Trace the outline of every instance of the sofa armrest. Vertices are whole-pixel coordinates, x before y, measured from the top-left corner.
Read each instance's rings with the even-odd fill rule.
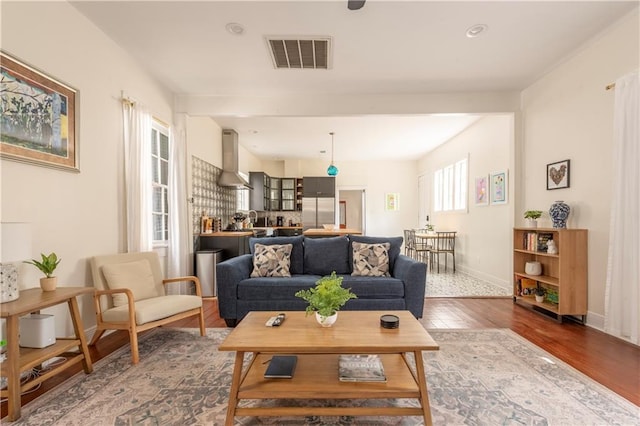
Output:
[[[243,280],[249,278],[253,268],[252,254],[246,254],[229,259],[217,264],[216,271],[218,301],[220,316],[225,319],[233,319],[237,318],[237,288],[239,283]]]
[[[404,285],[406,308],[417,318],[421,318],[423,314],[424,302],[426,283],[426,275],[427,265],[402,254],[396,258],[393,271],[392,276],[403,281]]]

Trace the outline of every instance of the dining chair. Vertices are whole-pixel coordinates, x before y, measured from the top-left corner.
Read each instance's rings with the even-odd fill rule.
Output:
[[[405,245],[404,254],[412,258],[415,256],[415,235],[412,239],[411,232],[412,230],[408,229],[404,229],[404,243]]]
[[[429,264],[430,252],[433,247],[426,239],[422,238],[416,236],[416,233],[426,233],[426,230],[411,230],[411,234],[414,242],[415,259],[421,262]]]
[[[453,261],[453,272],[455,273],[456,269],[455,264],[455,240],[456,232],[444,231],[436,231],[436,235],[434,247],[430,251],[430,263],[432,264],[434,259],[437,264],[437,271],[439,274],[440,256],[443,253],[445,257],[445,273],[448,266],[448,254],[451,254]]]

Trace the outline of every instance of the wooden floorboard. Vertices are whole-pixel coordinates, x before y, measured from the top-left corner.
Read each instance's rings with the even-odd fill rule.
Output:
[[[508,328],[640,407],[640,347],[631,344],[589,327],[571,322],[559,323],[549,318],[518,305],[514,305],[511,298],[429,298],[425,300],[424,321],[428,329],[455,329]],[[90,347],[91,356],[94,363],[128,343],[128,336],[126,332],[118,331],[102,338],[95,347]],[[50,390],[82,369],[79,364],[42,383],[40,388],[22,397],[23,405],[40,395]],[[225,327],[224,321],[220,318],[216,299],[204,299],[206,327]],[[187,319],[170,324],[175,327],[198,327],[197,320]],[[7,416],[7,403],[3,402],[1,408],[1,417]]]

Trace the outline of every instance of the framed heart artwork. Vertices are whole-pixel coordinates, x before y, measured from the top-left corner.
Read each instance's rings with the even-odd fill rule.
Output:
[[[569,188],[570,184],[570,160],[558,161],[560,162],[551,163],[547,165],[547,190],[552,190],[556,189]]]

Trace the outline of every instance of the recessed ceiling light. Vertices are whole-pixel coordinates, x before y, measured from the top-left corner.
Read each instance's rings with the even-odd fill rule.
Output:
[[[473,38],[477,37],[488,30],[488,26],[484,24],[478,24],[469,28],[466,32],[466,36],[469,38]]]
[[[227,23],[225,27],[228,32],[234,35],[242,35],[244,31],[244,27],[241,24],[237,23]]]

